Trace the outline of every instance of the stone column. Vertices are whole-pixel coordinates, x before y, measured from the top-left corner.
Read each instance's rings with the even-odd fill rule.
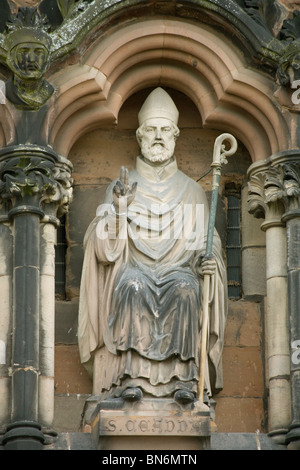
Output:
[[[300,345],[300,235],[300,155],[295,151],[287,151],[272,156],[262,164],[255,164],[250,167],[249,174],[250,178],[249,191],[250,210],[260,216],[265,215],[266,221],[263,225],[268,231],[268,209],[272,206],[273,213],[277,213],[277,230],[273,232],[272,243],[269,239],[270,254],[267,272],[276,273],[283,272],[284,259],[286,255],[287,290],[282,280],[279,286],[277,281],[271,281],[274,285],[268,293],[268,335],[272,350],[273,346],[279,355],[273,360],[272,369],[278,371],[277,384],[273,391],[273,395],[278,397],[272,401],[271,386],[270,387],[270,423],[275,415],[278,426],[282,424],[284,429],[288,423],[285,441],[291,448],[300,449],[300,355],[298,350]],[[290,397],[291,405],[291,417],[288,424],[289,410],[287,391],[287,385],[283,388],[283,381],[287,376],[288,367],[285,350],[288,350],[289,358]],[[263,182],[259,187],[259,191],[253,186],[253,182],[259,175]],[[285,236],[280,228],[279,217],[286,226]],[[277,430],[271,428],[271,434],[276,435]],[[279,334],[272,332],[274,326]],[[275,318],[279,319],[278,325],[274,322]],[[284,313],[287,305],[288,316]],[[277,312],[276,318],[271,311]],[[287,241],[283,247],[284,237]],[[277,267],[278,260],[282,260]],[[277,416],[277,407],[279,411]]]
[[[54,357],[55,335],[55,254],[56,232],[56,227],[54,223],[47,223],[42,220],[40,229],[40,326],[40,344],[39,353],[40,365],[39,388],[39,419],[42,426],[45,430],[51,431],[54,413]]]
[[[12,273],[13,243],[12,226],[7,215],[6,204],[0,201],[0,294],[0,382],[0,435],[5,431],[5,423],[9,422],[10,410],[10,375],[11,347],[11,322],[12,300]]]
[[[46,224],[57,224],[56,212],[68,204],[71,196],[70,163],[49,149],[31,145],[25,146],[19,145],[2,149],[0,153],[0,196],[8,204],[8,217],[13,225],[12,300],[12,348],[10,369],[11,373],[11,391],[10,420],[1,443],[9,450],[22,449],[41,449],[46,440],[43,429],[52,426],[54,390],[53,384],[54,342],[54,250],[53,228],[46,229]],[[47,250],[52,255],[51,272],[47,272],[45,259]],[[44,282],[45,275],[49,276],[50,282]],[[52,237],[44,237],[45,232],[51,233]],[[43,223],[41,237],[41,220]],[[46,239],[47,244],[40,242]]]
[[[269,433],[277,443],[284,444],[291,418],[290,387],[290,363],[287,292],[286,243],[285,227],[282,221],[282,216],[284,212],[284,205],[273,174],[273,170],[268,162],[262,162],[251,166],[249,170],[249,191],[248,204],[249,212],[260,218],[265,219],[261,226],[266,234],[266,285],[267,295],[265,325],[266,330],[267,369],[269,393]]]
[[[46,195],[43,199],[43,205],[44,215],[41,220],[40,229],[40,344],[39,353],[40,365],[39,388],[39,420],[45,433],[52,432],[52,427],[54,415],[54,357],[55,335],[55,256],[56,230],[59,224],[59,217],[68,211],[69,204],[72,199],[72,181],[71,177],[72,165],[67,159],[57,155],[52,177],[55,179],[54,193]]]
[[[284,191],[286,211],[282,218],[286,222],[287,234],[287,258],[288,280],[288,293],[289,309],[291,360],[291,389],[292,411],[292,421],[286,439],[289,448],[300,450],[300,349],[300,250],[300,154],[293,156],[294,161],[288,162],[282,165],[280,173],[282,180]]]

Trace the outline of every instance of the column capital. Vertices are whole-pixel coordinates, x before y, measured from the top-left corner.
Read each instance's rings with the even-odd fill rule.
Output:
[[[265,160],[252,164],[248,171],[248,211],[256,217],[265,219],[262,225],[263,230],[270,226],[281,225],[285,223],[288,218],[300,217],[300,149],[293,151],[288,151],[275,154]]]
[[[70,161],[54,152],[51,148],[32,145],[17,145],[15,146],[10,146],[0,150],[0,197],[2,201],[6,201],[9,208],[7,215],[8,219],[20,213],[26,212],[39,214],[42,220],[48,222],[57,223],[57,216],[61,215],[67,211],[72,198],[72,185],[73,181],[71,177],[72,165]]]

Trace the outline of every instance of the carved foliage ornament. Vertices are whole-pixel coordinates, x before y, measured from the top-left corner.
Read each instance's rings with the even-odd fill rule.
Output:
[[[257,218],[264,218],[265,214],[266,207],[264,195],[264,182],[265,178],[264,174],[261,172],[252,176],[248,184],[248,201],[247,199],[249,213],[254,215]]]
[[[40,207],[45,203],[51,203],[55,205],[60,215],[67,211],[68,206],[72,198],[72,181],[69,168],[64,165],[58,165],[51,161],[41,157],[16,157],[0,163],[0,197],[4,200],[12,201],[15,205],[18,200],[26,200],[32,203],[37,202]]]
[[[283,202],[285,210],[299,209],[300,203],[300,162],[291,162],[272,167],[265,171],[258,172],[252,176],[248,184],[248,211],[256,217],[259,218],[265,218],[266,208],[273,203]]]

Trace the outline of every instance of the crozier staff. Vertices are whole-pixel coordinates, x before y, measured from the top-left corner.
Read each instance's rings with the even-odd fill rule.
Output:
[[[213,170],[212,189],[212,195],[206,244],[205,260],[210,260],[213,256],[213,241],[215,226],[216,213],[220,178],[222,165],[227,163],[226,156],[229,156],[235,153],[237,148],[237,140],[230,134],[226,133],[219,136],[215,141],[213,159],[211,166]],[[207,269],[204,275],[203,288],[202,323],[200,347],[200,370],[198,386],[199,394],[199,399],[202,403],[204,401],[205,375],[205,360],[207,345],[207,337],[209,321],[210,299],[210,291],[211,273]],[[229,141],[231,145],[227,151],[223,141]]]

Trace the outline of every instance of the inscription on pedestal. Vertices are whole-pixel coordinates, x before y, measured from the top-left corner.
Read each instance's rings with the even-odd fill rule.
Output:
[[[153,410],[139,412],[135,414],[131,414],[125,413],[119,410],[101,410],[99,424],[99,436],[122,436],[120,435],[133,436],[154,436],[158,435],[171,436],[210,436],[210,416],[193,415],[189,412],[175,413],[153,413]]]

